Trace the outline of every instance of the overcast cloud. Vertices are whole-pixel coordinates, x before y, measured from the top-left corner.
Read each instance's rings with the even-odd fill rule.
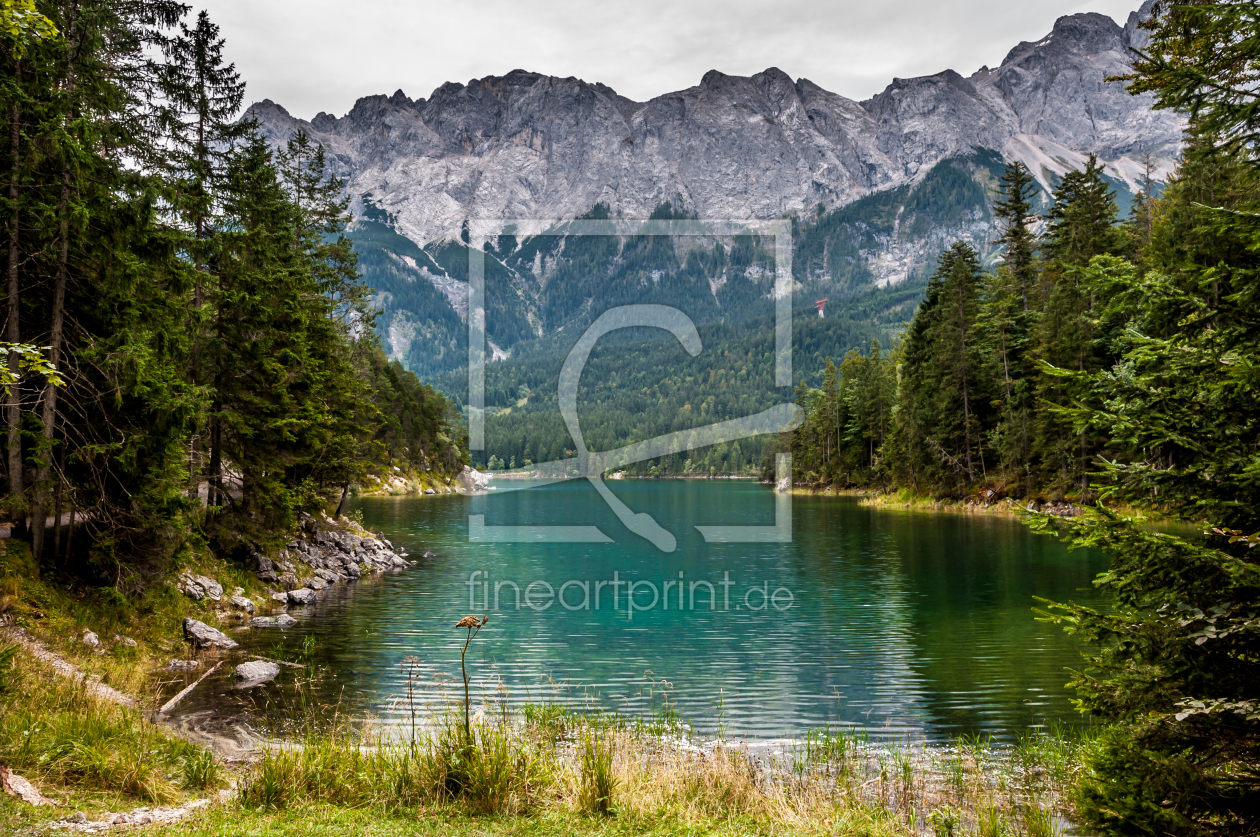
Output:
[[[437,86],[521,69],[606,83],[623,95],[639,101],[695,85],[709,68],[733,75],[749,75],[775,65],[794,78],[806,77],[825,88],[860,101],[883,89],[894,77],[913,77],[953,69],[967,76],[982,65],[996,66],[1015,43],[1043,38],[1058,16],[1089,11],[1110,15],[1122,25],[1141,0],[845,0],[838,2],[735,0],[595,0],[474,0],[470,2],[401,2],[390,0],[204,0],[193,8],[207,8],[227,40],[227,55],[248,83],[247,103],[269,98],[308,120],[321,110],[342,116],[358,97],[402,89],[413,98],[428,97]]]

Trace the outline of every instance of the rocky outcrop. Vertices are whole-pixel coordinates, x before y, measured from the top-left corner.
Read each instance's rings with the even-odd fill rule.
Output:
[[[465,465],[462,471],[456,478],[456,481],[461,490],[468,493],[486,490],[489,486],[491,479],[490,474],[484,473]]]
[[[228,637],[220,631],[192,618],[185,618],[183,622],[183,630],[185,637],[197,647],[203,649],[210,648],[229,649],[237,647],[238,643]]]
[[[366,276],[380,292],[381,332],[392,356],[434,363],[456,346],[449,328],[394,303],[395,280],[406,285],[408,299],[424,291],[465,321],[468,289],[464,278],[443,268],[435,245],[458,241],[468,219],[574,218],[605,202],[614,218],[646,218],[660,203],[681,200],[688,211],[709,219],[812,217],[819,206],[838,208],[872,193],[919,182],[939,161],[990,148],[1008,161],[1023,160],[1045,187],[1095,152],[1107,163],[1107,174],[1137,192],[1149,154],[1157,179],[1168,175],[1180,145],[1183,122],[1175,113],[1154,110],[1151,95],[1134,96],[1107,78],[1128,71],[1132,47],[1144,45],[1146,33],[1136,25],[1154,1],[1150,0],[1122,27],[1102,14],[1077,14],[1060,18],[1046,37],[1015,46],[996,69],[985,67],[966,77],[952,70],[918,78],[898,79],[864,102],[853,101],[774,67],[746,78],[710,71],[695,86],[635,103],[602,84],[518,70],[461,84],[445,83],[425,99],[411,99],[401,91],[362,98],[342,117],[321,113],[308,123],[267,99],[247,111],[274,142],[282,143],[301,127],[324,146],[335,173],[346,180],[357,218],[385,219],[399,239],[385,247],[389,271]],[[536,302],[548,277],[545,263],[534,270],[510,267],[534,330],[557,327]],[[871,259],[877,266],[886,255],[896,267],[876,274],[876,283],[902,279],[939,249],[907,254],[914,246],[893,241]],[[504,331],[502,351],[510,351],[519,333]],[[990,239],[987,227],[974,237]]]
[[[411,564],[394,550],[393,544],[382,538],[373,537],[370,533],[358,534],[347,526],[334,525],[331,521],[321,522],[308,516],[304,522],[304,533],[287,545],[286,555],[309,566],[313,577],[304,580],[301,586],[311,589],[319,585],[335,584],[359,578],[363,573],[403,568]]]
[[[220,601],[223,595],[223,587],[214,580],[202,575],[192,575],[187,573],[181,576],[179,587],[187,596],[197,601],[208,598],[216,602]]]

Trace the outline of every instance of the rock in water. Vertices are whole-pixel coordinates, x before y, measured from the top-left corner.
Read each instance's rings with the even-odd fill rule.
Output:
[[[257,628],[272,628],[270,627],[286,628],[296,624],[298,621],[288,614],[281,614],[276,617],[256,617],[252,619],[250,623],[252,627]]]
[[[275,678],[280,673],[280,665],[264,661],[250,661],[241,664],[235,668],[234,678],[238,683],[238,687],[247,687],[261,684]]]
[[[483,491],[487,489],[491,479],[490,475],[479,471],[468,466],[464,466],[463,471],[455,478],[462,490],[469,492]]]
[[[301,605],[312,605],[316,603],[317,599],[315,591],[309,588],[300,588],[288,592],[288,600],[290,604]]]
[[[270,598],[274,601],[280,604],[287,604],[289,600],[287,592],[279,592],[271,594]]]
[[[192,618],[185,618],[183,625],[184,635],[199,648],[206,648],[215,647],[223,649],[229,649],[237,647],[237,643],[218,630]]]

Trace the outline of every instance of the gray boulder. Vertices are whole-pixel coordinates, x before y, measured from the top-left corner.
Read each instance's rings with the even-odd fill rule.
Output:
[[[231,604],[240,610],[252,615],[255,611],[255,605],[251,600],[242,596],[234,596],[229,599]]]
[[[208,648],[215,647],[223,649],[229,649],[237,647],[238,643],[228,637],[220,631],[194,619],[186,618],[183,622],[183,629],[185,636],[199,648]]]
[[[314,577],[307,580],[305,586],[316,591],[321,591],[327,587],[327,582],[323,579],[318,577]]]
[[[238,683],[238,689],[262,684],[275,678],[280,673],[280,666],[274,663],[265,661],[250,661],[238,665],[234,671],[234,678]]]
[[[315,575],[330,585],[344,579],[339,574],[328,569],[316,569],[314,572]]]
[[[301,605],[312,605],[316,603],[317,599],[315,591],[309,588],[300,588],[288,592],[288,600],[290,604]]]
[[[282,605],[288,603],[288,594],[285,592],[272,593],[270,597],[274,601]]]
[[[113,637],[114,641],[130,648],[138,648],[138,643],[133,639],[116,633]]]
[[[165,667],[169,671],[191,671],[197,669],[201,664],[196,660],[183,660],[171,659]]]
[[[288,614],[281,614],[276,617],[255,617],[250,621],[251,627],[258,628],[270,628],[274,627],[284,629],[296,624],[298,621]]]
[[[98,635],[91,631],[84,631],[81,637],[82,643],[93,648],[98,648],[101,644]]]

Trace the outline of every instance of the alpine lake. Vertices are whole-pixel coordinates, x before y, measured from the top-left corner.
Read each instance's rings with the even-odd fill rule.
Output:
[[[863,507],[855,497],[791,495],[791,538],[777,543],[707,543],[696,526],[774,526],[776,497],[765,485],[736,480],[626,480],[606,484],[631,510],[649,514],[678,540],[676,550],[667,553],[627,529],[586,480],[475,495],[360,497],[349,508],[417,563],[413,567],[330,587],[315,606],[289,609],[298,622],[288,630],[248,630],[232,634],[249,653],[304,662],[265,687],[237,691],[221,676],[182,710],[194,717],[212,705],[276,730],[312,710],[402,727],[462,698],[460,655],[468,634],[454,625],[467,614],[490,618],[466,651],[473,706],[518,708],[540,703],[684,722],[699,736],[756,739],[792,738],[823,727],[864,732],[873,739],[949,740],[962,734],[1009,742],[1029,730],[1087,723],[1071,704],[1069,669],[1081,666],[1081,643],[1038,617],[1039,600],[1099,602],[1091,581],[1106,565],[1104,556],[1067,547],[1008,516],[971,515]],[[598,526],[610,543],[469,542],[469,516],[483,515],[488,526]]]

